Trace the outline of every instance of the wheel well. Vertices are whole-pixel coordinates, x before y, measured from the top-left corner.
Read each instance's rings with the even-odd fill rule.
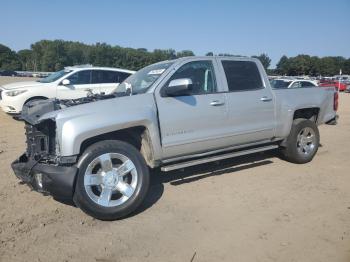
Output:
[[[153,154],[153,150],[148,130],[145,126],[136,126],[134,127],[128,128],[107,133],[96,136],[89,138],[82,143],[80,149],[80,154],[82,154],[88,147],[97,142],[105,140],[118,140],[126,142],[132,145],[140,151],[147,163],[150,167],[154,167]]]
[[[36,97],[32,97],[26,100],[24,104],[28,103],[27,102],[37,99],[46,100],[49,98],[42,96],[34,96]]]
[[[302,118],[311,120],[315,122],[316,124],[320,108],[303,108],[303,109],[299,109],[294,112],[293,120],[295,119]]]

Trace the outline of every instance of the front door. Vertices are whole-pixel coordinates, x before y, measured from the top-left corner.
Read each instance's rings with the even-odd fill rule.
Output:
[[[163,88],[167,86],[171,80],[188,78],[192,80],[192,84],[189,91],[186,95],[182,95],[169,97],[162,95],[162,89],[156,97],[159,115],[159,122],[162,136],[161,140],[163,151],[163,157],[186,155],[198,152],[207,151],[224,146],[222,136],[225,132],[225,123],[227,118],[225,94],[217,92],[219,90],[214,67],[212,60],[202,60],[189,62],[183,65],[172,75]]]
[[[85,97],[89,94],[92,93],[99,93],[99,84],[95,84],[91,83],[92,70],[81,70],[67,77],[67,78],[70,82],[70,84],[69,85],[65,85],[59,84],[57,87],[57,95],[56,95],[58,99],[73,99]]]

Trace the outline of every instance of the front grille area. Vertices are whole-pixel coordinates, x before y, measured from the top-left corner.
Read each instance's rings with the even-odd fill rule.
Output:
[[[47,159],[51,158],[56,155],[56,150],[55,131],[56,127],[55,126],[55,122],[51,121],[50,119],[39,124],[34,126],[26,123],[25,128],[26,132],[27,156],[36,160]]]

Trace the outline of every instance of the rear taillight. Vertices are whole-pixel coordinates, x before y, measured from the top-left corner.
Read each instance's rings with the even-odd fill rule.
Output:
[[[337,111],[338,110],[338,106],[339,102],[338,103],[339,97],[339,96],[338,92],[335,92],[334,95],[334,111]]]

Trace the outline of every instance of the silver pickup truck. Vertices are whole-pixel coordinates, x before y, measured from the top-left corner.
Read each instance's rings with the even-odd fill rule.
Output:
[[[39,101],[28,104],[22,111],[22,118],[25,122],[27,142],[27,151],[12,164],[15,175],[39,192],[48,193],[57,198],[69,198],[86,213],[98,219],[111,220],[127,216],[137,208],[145,198],[149,185],[150,169],[160,167],[164,172],[218,160],[274,149],[279,149],[286,160],[297,164],[306,163],[312,160],[318,149],[320,137],[317,126],[324,123],[335,124],[337,119],[338,95],[334,88],[320,87],[277,89],[271,87],[264,69],[258,60],[249,58],[215,57],[188,57],[175,60],[162,62],[147,66],[125,80],[112,95],[101,94],[73,100],[55,100]]]

